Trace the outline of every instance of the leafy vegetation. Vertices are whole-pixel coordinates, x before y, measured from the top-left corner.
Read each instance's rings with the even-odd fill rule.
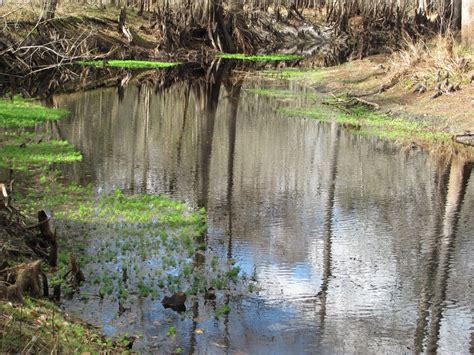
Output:
[[[286,69],[270,70],[265,70],[260,73],[264,76],[277,79],[288,80],[296,80],[306,82],[319,82],[327,78],[327,73],[324,69],[310,70],[302,68],[284,68]]]
[[[25,99],[18,96],[16,96],[11,99],[0,99],[0,126],[4,128],[16,128],[31,127],[38,123],[44,122],[50,120],[58,120],[67,117],[69,113],[67,110],[61,109],[44,107],[32,100]]]
[[[0,353],[82,353],[86,352],[93,353],[107,353],[124,352],[123,342],[106,339],[91,326],[68,317],[55,305],[47,301],[26,299],[25,304],[20,306],[16,306],[10,303],[0,301],[0,343]]]
[[[321,107],[307,108],[283,108],[278,110],[290,116],[299,117],[308,117],[317,119],[323,121],[329,121],[335,118],[339,123],[344,124],[348,127],[354,128],[356,133],[367,135],[373,135],[393,140],[404,140],[411,141],[414,139],[421,141],[446,142],[451,140],[451,136],[447,133],[432,131],[428,125],[422,122],[400,118],[395,118],[380,112],[375,111],[363,105],[358,105],[346,111],[338,113],[334,116],[332,112]]]
[[[306,92],[301,92],[288,90],[276,89],[261,88],[258,88],[254,89],[248,89],[245,91],[259,95],[280,98],[285,98],[308,97],[312,97],[316,95],[314,93]]]
[[[181,63],[176,62],[166,62],[152,61],[130,60],[109,60],[105,61],[97,60],[95,61],[77,61],[76,64],[88,66],[101,67],[109,67],[129,69],[142,69],[157,68],[155,69],[175,67]]]
[[[252,55],[248,55],[237,53],[238,54],[230,53],[218,53],[216,56],[223,59],[231,59],[249,61],[256,61],[254,62],[263,61],[287,61],[303,59],[304,57],[300,55],[290,54],[272,54]]]
[[[81,153],[76,150],[74,146],[65,141],[53,141],[43,142],[36,144],[8,145],[0,148],[0,167],[13,169],[16,170],[26,170],[31,167],[49,165],[56,163],[67,163],[81,161],[82,157]]]

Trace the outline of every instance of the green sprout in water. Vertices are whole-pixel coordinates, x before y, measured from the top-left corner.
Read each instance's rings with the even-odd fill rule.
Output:
[[[151,61],[129,60],[110,60],[106,61],[98,60],[93,61],[77,61],[76,64],[87,66],[102,67],[109,67],[129,69],[150,69],[157,68],[155,69],[175,67],[181,63],[178,62],[167,62]]]
[[[217,319],[218,318],[221,316],[230,314],[231,309],[229,305],[227,304],[226,304],[221,307],[217,308],[215,314]]]
[[[172,326],[168,329],[168,330],[166,334],[168,338],[169,337],[175,337],[177,333],[176,327]]]
[[[282,61],[299,60],[304,58],[303,56],[294,54],[273,54],[251,55],[227,53],[218,53],[217,56],[218,58],[227,59],[231,59],[249,61],[256,61],[254,62],[263,61]]]

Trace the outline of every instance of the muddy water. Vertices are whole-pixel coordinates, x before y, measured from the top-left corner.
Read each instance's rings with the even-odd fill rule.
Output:
[[[253,354],[300,353],[410,353],[414,352],[469,353],[474,352],[474,178],[469,166],[457,159],[443,166],[418,149],[404,150],[377,138],[355,135],[335,125],[311,120],[290,118],[277,111],[277,107],[304,104],[305,99],[275,99],[246,90],[255,86],[253,81],[221,80],[218,76],[212,84],[201,80],[179,83],[159,92],[146,85],[130,85],[122,90],[111,88],[59,97],[57,101],[72,111],[72,118],[53,127],[56,134],[71,141],[84,153],[85,162],[67,171],[71,179],[94,183],[99,192],[120,188],[131,192],[166,193],[196,206],[207,207],[209,221],[208,248],[235,260],[248,275],[255,273],[259,282],[259,292],[248,296],[230,299],[231,313],[219,319],[208,316],[203,302],[188,305],[193,313],[179,318],[163,308],[158,301],[143,300],[132,312],[133,322],[112,312],[101,312],[101,303],[68,304],[68,309],[100,325],[109,333],[137,331],[144,335],[136,344],[138,349],[167,352],[179,345],[186,353],[249,353]],[[171,345],[165,334],[171,317],[179,334]]]

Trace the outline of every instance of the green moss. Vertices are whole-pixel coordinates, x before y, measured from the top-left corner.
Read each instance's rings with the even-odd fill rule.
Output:
[[[97,60],[95,61],[77,61],[76,64],[88,66],[101,67],[109,67],[131,69],[137,69],[158,68],[156,69],[163,68],[167,68],[176,66],[181,63],[175,62],[165,62],[151,61],[129,60],[111,60],[105,61]]]
[[[1,148],[0,149],[0,167],[18,170],[26,170],[31,167],[49,165],[56,163],[68,163],[82,160],[82,155],[75,150],[74,146],[65,141],[50,141],[37,144],[13,145],[7,145]]]
[[[122,352],[126,350],[116,342],[106,339],[94,330],[94,328],[65,316],[63,312],[53,304],[47,301],[26,299],[23,306],[15,306],[10,303],[0,301],[0,331],[2,335],[0,341],[0,353],[81,353],[85,352],[96,353],[111,353]]]
[[[49,108],[40,105],[32,100],[27,100],[19,97],[15,97],[12,99],[0,99],[0,125],[4,128],[9,128],[30,127],[36,124],[50,120],[58,120],[68,116],[68,111],[63,109]]]
[[[216,56],[223,59],[231,59],[249,61],[286,61],[303,59],[304,57],[300,55],[288,54],[284,54],[252,55],[239,54],[225,53],[218,53]]]

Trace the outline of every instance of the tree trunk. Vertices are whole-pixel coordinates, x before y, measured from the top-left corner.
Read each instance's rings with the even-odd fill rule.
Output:
[[[471,48],[474,48],[474,2],[471,0],[462,0],[462,38],[463,44]]]
[[[43,16],[43,19],[46,20],[50,20],[54,18],[58,0],[46,0],[45,5],[45,12]]]
[[[461,30],[461,24],[462,20],[461,16],[462,8],[462,2],[466,2],[466,0],[462,1],[463,0],[452,0],[453,2],[453,6],[452,27],[455,31],[457,31]]]

